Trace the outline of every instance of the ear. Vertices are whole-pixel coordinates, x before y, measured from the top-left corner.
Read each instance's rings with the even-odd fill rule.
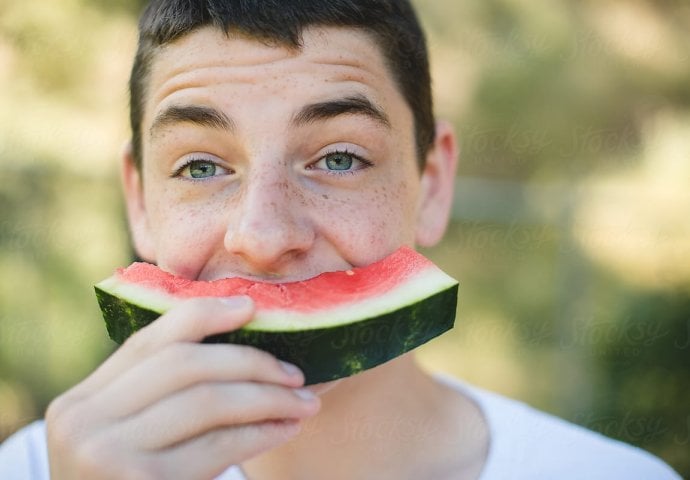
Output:
[[[426,247],[432,246],[440,241],[447,227],[453,202],[455,178],[458,156],[458,148],[455,134],[451,125],[447,122],[437,122],[434,144],[427,154],[424,168],[422,172],[420,198],[418,208],[416,235],[416,244]]]
[[[131,237],[135,251],[140,258],[154,264],[156,260],[148,220],[144,198],[143,183],[141,172],[135,164],[133,154],[131,142],[127,142],[122,151],[122,179],[125,198],[128,221]]]

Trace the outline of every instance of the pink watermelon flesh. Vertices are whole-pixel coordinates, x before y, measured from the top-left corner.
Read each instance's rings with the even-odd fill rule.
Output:
[[[255,301],[258,310],[288,310],[294,312],[313,312],[352,303],[356,299],[374,297],[384,294],[413,276],[418,275],[426,269],[438,269],[432,262],[409,247],[402,247],[385,258],[367,266],[344,271],[326,272],[308,280],[286,283],[274,283],[256,282],[240,278],[230,278],[211,281],[190,280],[170,274],[151,264],[145,263],[134,263],[128,267],[117,271],[115,276],[122,282],[154,290],[179,299],[202,297],[225,297],[235,295],[248,295]]]
[[[266,351],[287,362],[297,365],[304,373],[307,385],[349,376],[381,364],[411,350],[450,329],[454,324],[458,287],[457,281],[443,272],[430,261],[410,248],[402,247],[391,255],[368,266],[345,271],[329,272],[304,281],[278,284],[231,278],[207,282],[184,279],[165,272],[154,265],[139,263],[120,270],[94,287],[110,337],[118,343],[152,322],[183,299],[192,297],[225,296],[244,294],[251,296],[257,305],[253,319],[242,328],[203,339],[210,344],[218,342],[247,345]]]

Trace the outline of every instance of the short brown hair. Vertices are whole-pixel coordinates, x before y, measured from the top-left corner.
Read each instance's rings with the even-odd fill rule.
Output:
[[[213,26],[228,34],[234,30],[268,43],[300,48],[301,33],[307,26],[334,26],[356,28],[370,33],[379,45],[390,70],[413,114],[415,126],[415,136],[419,165],[423,165],[425,154],[433,143],[435,131],[428,57],[425,37],[413,8],[407,0],[152,0],[143,11],[139,24],[139,42],[130,78],[130,114],[133,154],[137,166],[141,166],[141,124],[149,74],[157,49],[202,27]]]

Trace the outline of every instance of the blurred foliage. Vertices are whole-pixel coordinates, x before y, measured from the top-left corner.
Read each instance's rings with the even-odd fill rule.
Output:
[[[461,299],[456,330],[420,349],[420,358],[427,367],[448,372],[656,453],[690,479],[690,261],[690,53],[690,5],[685,1],[548,0],[418,0],[417,4],[429,36],[438,113],[456,123],[462,151],[454,220],[442,245],[425,252],[461,281]],[[135,22],[141,0],[0,0],[0,405],[0,439],[41,415],[50,399],[85,376],[114,348],[106,336],[91,286],[130,259],[117,175],[117,154],[128,134],[126,83],[136,38]]]
[[[631,292],[630,299],[623,307],[615,324],[611,322],[601,326],[597,347],[602,353],[598,361],[602,386],[591,411],[575,420],[609,436],[639,445],[649,450],[663,452],[668,461],[683,468],[687,478],[687,464],[690,447],[690,414],[688,406],[690,387],[688,376],[690,369],[690,296],[686,291],[672,290],[661,292]]]

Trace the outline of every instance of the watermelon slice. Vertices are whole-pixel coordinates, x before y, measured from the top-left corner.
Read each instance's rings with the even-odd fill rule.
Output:
[[[204,342],[225,342],[255,346],[302,368],[308,384],[320,383],[348,376],[376,366],[411,350],[450,329],[454,323],[457,299],[458,282],[446,274],[425,257],[408,247],[402,247],[389,256],[368,266],[345,271],[327,272],[308,280],[288,283],[266,283],[237,278],[230,278],[212,281],[195,281],[172,275],[151,264],[135,263],[97,284],[95,290],[110,337],[120,344],[132,333],[148,324],[182,300],[194,297],[224,297],[234,295],[250,295],[257,305],[255,318],[241,329],[207,338]]]

